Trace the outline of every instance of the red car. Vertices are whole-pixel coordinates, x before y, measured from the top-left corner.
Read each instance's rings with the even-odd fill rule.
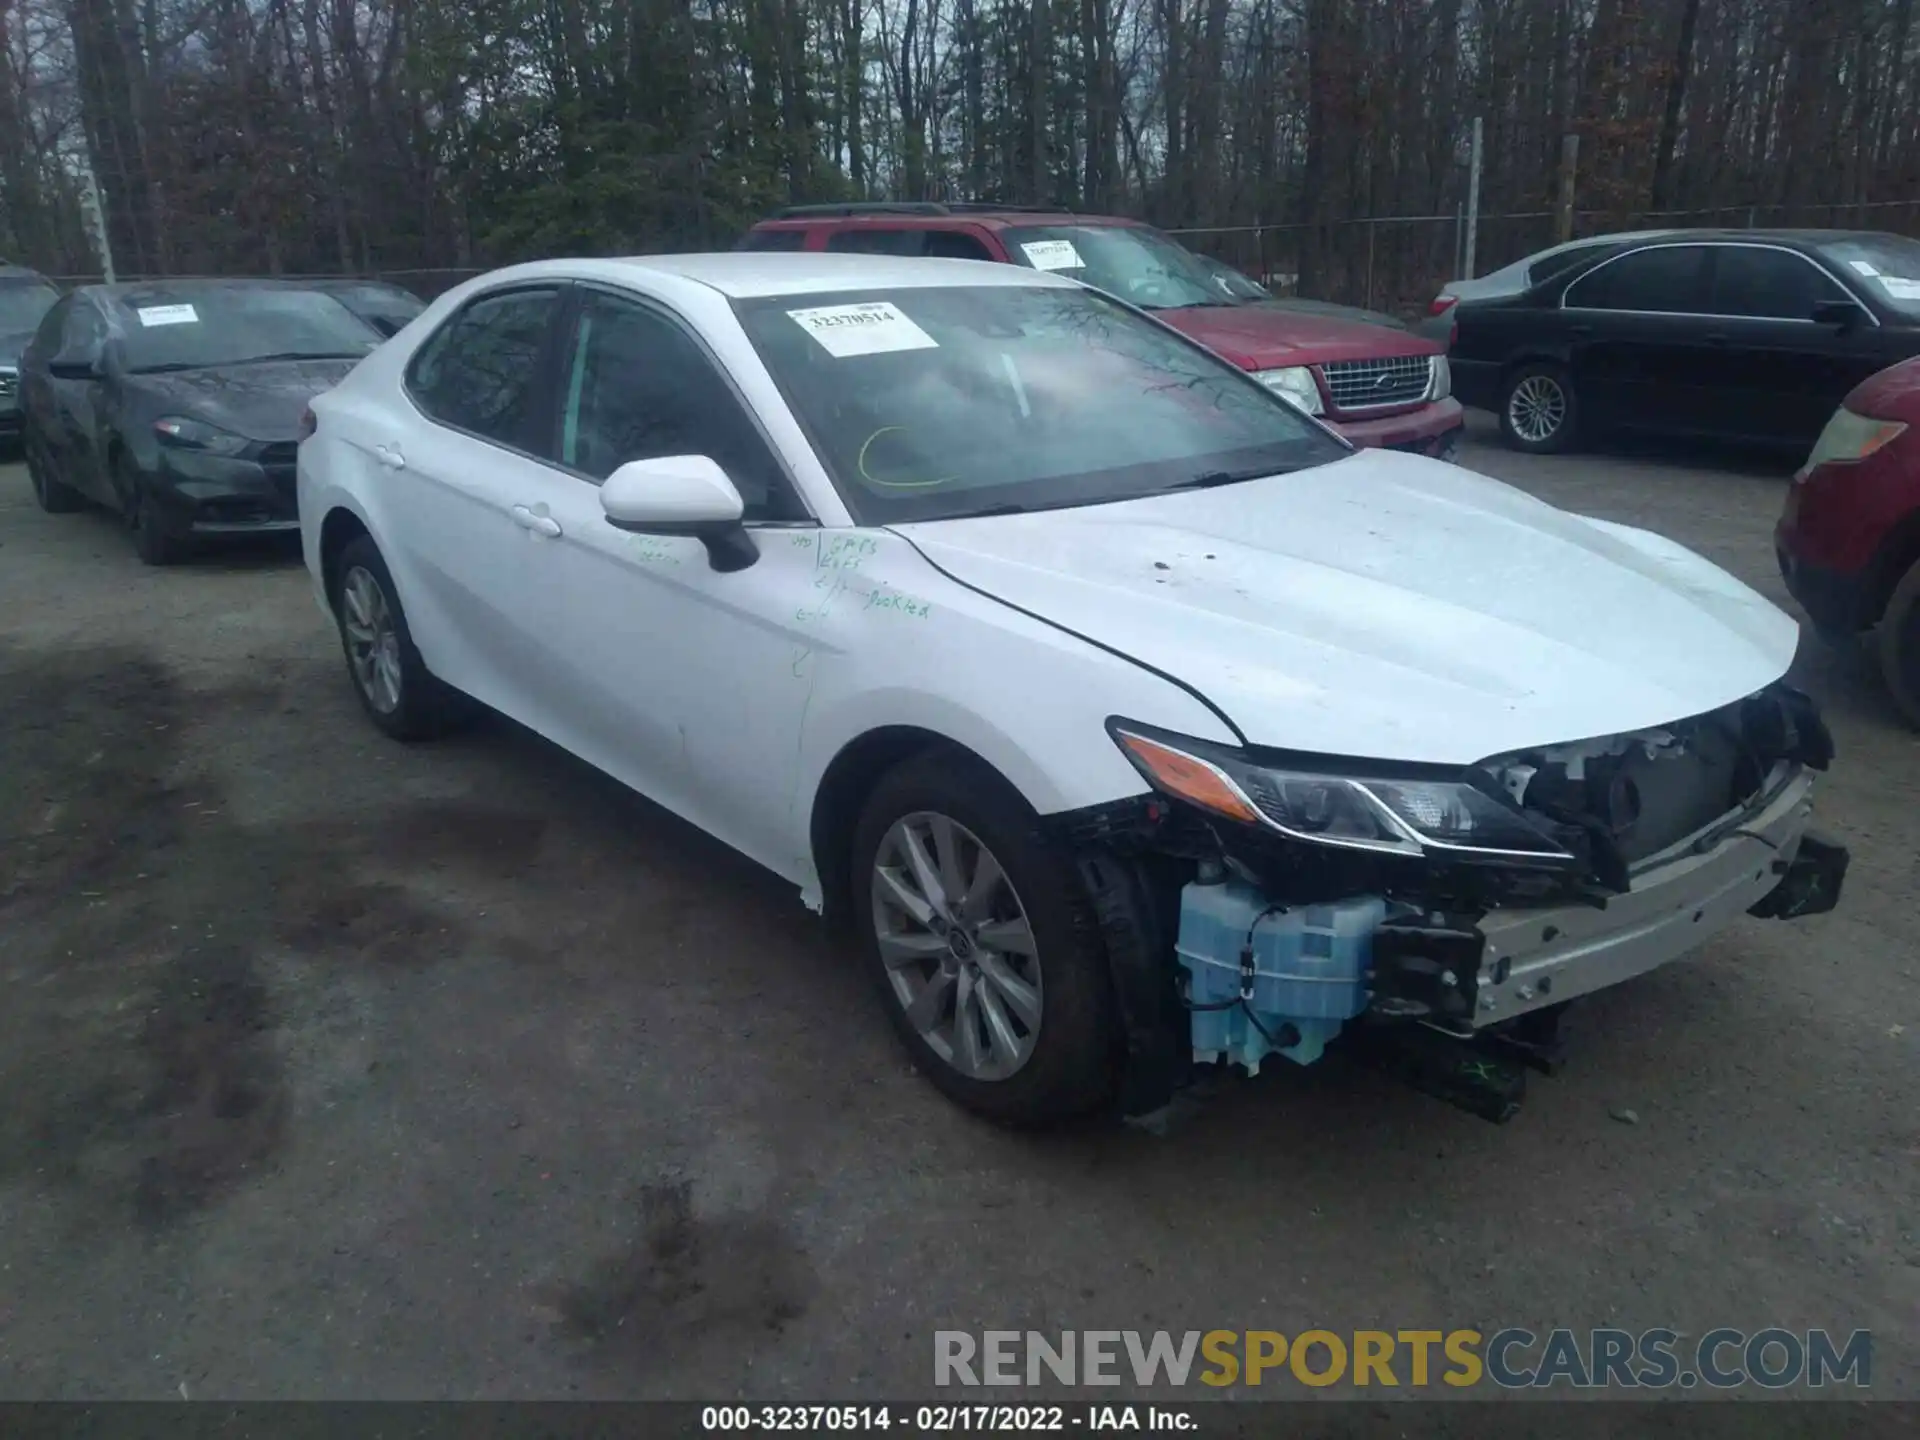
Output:
[[[1829,421],[1804,466],[1795,474],[1776,533],[1776,550],[1787,587],[1823,634],[1846,638],[1878,625],[1878,652],[1888,688],[1905,720],[1920,728],[1920,358],[1882,370],[1852,390]]]
[[[982,260],[1056,270],[1136,305],[1234,363],[1325,422],[1356,446],[1393,448],[1452,460],[1464,429],[1462,407],[1453,399],[1445,346],[1411,331],[1292,310],[1198,257],[1158,230],[1131,220],[1010,207],[929,203],[793,206],[754,226],[737,248],[752,250],[842,251]]]

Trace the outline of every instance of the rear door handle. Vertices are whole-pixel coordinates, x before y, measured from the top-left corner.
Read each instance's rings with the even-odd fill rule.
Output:
[[[516,504],[512,508],[512,513],[517,522],[523,527],[535,533],[550,537],[558,537],[562,532],[562,526],[548,514],[537,514],[525,505]]]
[[[375,445],[375,454],[381,464],[389,470],[399,470],[405,468],[406,463],[403,455],[397,446]]]
[[[1729,336],[1725,333],[1715,332],[1707,334],[1704,338],[1709,345],[1722,346],[1729,344]]]

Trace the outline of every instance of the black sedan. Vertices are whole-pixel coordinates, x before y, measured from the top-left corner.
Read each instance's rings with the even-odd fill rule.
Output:
[[[127,516],[140,557],[153,565],[172,562],[198,537],[297,530],[295,455],[307,401],[331,387],[384,338],[335,299],[312,290],[272,281],[160,281],[82,288],[62,297],[48,312],[21,359],[22,444],[35,495],[48,512],[72,511],[90,499]]]
[[[425,309],[427,303],[408,289],[387,282],[359,279],[303,281],[312,288],[333,297],[385,336],[391,337]]]
[[[1842,399],[1856,384],[1889,365],[1920,353],[1920,241],[1892,235],[1834,231],[1689,231],[1607,246],[1518,295],[1459,303],[1455,308],[1456,335],[1450,354],[1454,394],[1466,404],[1496,411],[1509,444],[1526,451],[1557,451],[1610,430],[1705,436],[1807,449]]]

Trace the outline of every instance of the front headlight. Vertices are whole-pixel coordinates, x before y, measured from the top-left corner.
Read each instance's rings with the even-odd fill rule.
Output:
[[[1254,378],[1310,415],[1319,416],[1323,414],[1323,406],[1319,387],[1309,367],[1295,366],[1252,372]]]
[[[1804,476],[1823,464],[1856,462],[1866,458],[1897,438],[1907,428],[1905,424],[1862,416],[1841,407],[1836,410],[1818,438],[1800,474]]]
[[[1447,356],[1441,355],[1432,357],[1432,378],[1427,398],[1431,403],[1449,398],[1451,393],[1450,365]]]
[[[1264,827],[1299,841],[1392,854],[1550,863],[1573,862],[1576,856],[1539,829],[1506,798],[1481,789],[1467,779],[1328,772],[1260,763],[1229,747],[1154,732],[1117,721],[1110,726],[1112,736],[1147,781],[1159,791],[1240,823]]]
[[[166,417],[154,422],[155,433],[163,445],[226,456],[238,455],[251,445],[249,440],[201,421],[183,417]]]

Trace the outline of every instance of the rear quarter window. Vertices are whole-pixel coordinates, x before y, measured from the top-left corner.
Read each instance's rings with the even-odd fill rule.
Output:
[[[806,231],[798,229],[769,229],[749,231],[741,240],[736,248],[743,251],[771,251],[775,252],[798,251],[805,249]]]

